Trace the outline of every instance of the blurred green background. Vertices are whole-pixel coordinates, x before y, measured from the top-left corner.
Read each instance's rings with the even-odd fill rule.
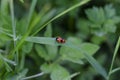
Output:
[[[116,44],[119,36],[120,36],[120,0],[91,0],[91,1],[85,4],[80,7],[76,8],[75,9],[60,17],[55,20],[50,24],[52,33],[46,36],[47,37],[52,36],[50,37],[55,37],[60,36],[66,39],[70,38],[79,40],[79,42],[88,42],[93,43],[100,46],[100,49],[93,55],[95,58],[107,71],[108,72],[109,70],[115,47]],[[41,25],[52,18],[53,17],[66,9],[83,0],[37,0],[37,3],[34,10],[30,24],[37,27],[34,27],[30,33],[31,34],[33,34],[38,28]],[[11,25],[10,10],[9,5],[5,2],[3,2],[8,0],[0,0],[1,11],[0,12],[0,50],[4,50],[7,52],[6,53],[10,51],[13,46],[10,40],[11,38],[7,36],[12,33],[11,29]],[[41,71],[40,66],[45,62],[50,63],[53,61],[45,61],[44,58],[39,56],[39,49],[37,55],[37,51],[35,48],[37,45],[30,44],[26,42],[22,47],[20,52],[26,52],[25,61],[24,59],[25,64],[21,71],[21,74],[23,69],[27,69],[28,71],[25,76],[28,76],[33,75],[38,73]],[[81,73],[73,78],[71,79],[74,80],[104,80],[104,78],[94,70],[91,66],[87,61],[83,59],[84,63],[84,64],[81,65],[67,61],[63,61],[61,65],[65,67],[70,73],[79,72]],[[27,23],[27,18],[31,4],[32,0],[24,0],[24,2],[23,2],[19,0],[14,0],[14,9],[16,28],[19,31],[16,31],[17,36],[21,36],[24,35],[27,30],[28,29],[23,26]],[[2,76],[0,80],[12,80],[11,76],[15,75],[16,71],[11,73],[12,74],[6,73],[5,69],[2,65],[2,63],[0,63],[0,76]],[[114,68],[119,67],[120,67],[120,50],[119,50],[114,63]],[[51,80],[49,74],[48,74],[29,80]],[[120,71],[117,72],[111,76],[110,80],[119,80],[120,78]],[[45,36],[45,32],[48,28],[43,28],[40,32],[35,35],[37,36]],[[30,47],[30,51],[26,48],[24,47]],[[6,31],[6,34],[2,33],[2,31]],[[21,56],[25,56],[23,55],[19,55],[21,60]],[[8,77],[7,79],[3,79],[3,78]],[[40,45],[44,47],[46,46],[42,45]],[[24,70],[23,73],[24,75]]]

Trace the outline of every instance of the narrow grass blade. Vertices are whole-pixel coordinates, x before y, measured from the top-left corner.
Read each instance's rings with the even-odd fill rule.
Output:
[[[105,79],[107,78],[107,74],[105,70],[93,57],[86,53],[84,53],[84,55],[89,63],[93,66],[95,70],[101,74]]]
[[[27,40],[26,41],[30,42],[43,44],[54,45],[58,45],[56,41],[55,42],[56,38],[44,37],[29,37],[25,39]]]
[[[37,31],[32,34],[33,35],[37,34],[38,32],[50,23],[60,17],[71,11],[76,8],[85,4],[91,0],[82,0],[84,1],[77,3],[79,4],[74,5],[66,10],[57,15],[47,22],[40,27]]]
[[[108,80],[109,78],[110,77],[113,66],[115,59],[116,56],[120,45],[120,36],[117,42],[113,56],[113,57],[110,68],[108,75]]]
[[[8,72],[12,71],[12,69],[4,59],[5,59],[1,54],[0,52],[0,58],[3,62],[3,64],[4,64],[7,71]]]
[[[5,59],[3,60],[15,66],[17,64],[15,62],[10,60],[6,58],[2,58]]]
[[[35,6],[37,2],[37,0],[33,0],[31,5],[30,10],[28,16],[28,18],[26,26],[28,28],[29,27],[32,16],[33,12],[34,12]]]

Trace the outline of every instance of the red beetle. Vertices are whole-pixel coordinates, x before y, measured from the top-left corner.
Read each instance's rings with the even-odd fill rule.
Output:
[[[58,43],[65,43],[65,39],[61,38],[62,37],[57,37],[56,40]]]

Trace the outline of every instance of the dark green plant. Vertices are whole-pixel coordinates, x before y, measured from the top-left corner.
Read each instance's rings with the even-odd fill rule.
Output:
[[[49,3],[44,5],[42,9],[38,12],[34,11],[35,7],[37,3],[37,0],[32,0],[30,8],[28,15],[19,19],[16,18],[14,12],[14,1],[12,0],[1,0],[0,22],[0,79],[5,80],[25,80],[39,77],[38,80],[40,79],[44,80],[48,80],[49,78],[47,74],[49,74],[51,80],[72,80],[73,77],[77,76],[82,73],[81,72],[80,70],[74,71],[70,70],[70,63],[73,67],[74,65],[74,70],[75,70],[75,64],[80,65],[76,67],[80,67],[84,64],[86,64],[85,60],[87,60],[99,74],[103,76],[104,79],[109,80],[111,75],[112,74],[117,71],[120,70],[120,68],[113,69],[113,65],[120,43],[120,38],[118,41],[114,54],[110,69],[108,75],[105,69],[92,57],[96,52],[99,48],[99,46],[95,44],[88,42],[86,42],[81,39],[74,37],[69,37],[67,38],[65,43],[59,43],[56,41],[56,37],[53,37],[54,33],[53,32],[53,27],[52,22],[69,12],[76,8],[81,6],[89,2],[89,0],[85,0],[78,3],[74,5],[69,8],[62,11],[62,12],[58,13],[59,11],[55,9],[51,9],[51,5]],[[83,28],[83,32],[85,30],[88,36],[87,30],[90,29],[91,33],[90,34],[92,33],[97,36],[97,37],[106,35],[110,32],[115,32],[116,30],[116,25],[119,21],[119,19],[116,15],[115,10],[112,6],[113,5],[108,5],[103,8],[92,7],[94,8],[92,9],[88,9],[86,10],[86,14],[88,18],[88,20],[84,19],[81,20],[81,24],[83,27],[77,27],[81,30]],[[34,74],[34,72],[33,68],[38,68],[38,66],[40,70],[35,72],[35,73],[38,72],[38,74]],[[93,79],[93,76],[96,72],[93,72],[93,75],[91,73],[91,79]],[[10,8],[10,14],[9,16],[8,7]],[[24,0],[19,0],[23,3],[24,3]],[[31,76],[30,71],[33,71],[32,75]],[[46,30],[42,31],[46,26]],[[60,4],[64,1],[62,0],[61,0]],[[88,73],[92,72],[90,69]],[[103,40],[100,37],[99,39]],[[74,2],[78,2],[77,0]],[[69,3],[69,1],[67,2],[65,3]],[[102,32],[102,35],[98,35],[101,34]],[[43,34],[43,37],[39,37],[42,36]],[[110,28],[107,27],[110,26]],[[46,77],[41,77],[44,76]]]

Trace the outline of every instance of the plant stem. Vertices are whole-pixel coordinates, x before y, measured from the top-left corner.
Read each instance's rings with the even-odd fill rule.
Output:
[[[24,80],[31,79],[37,77],[44,75],[44,73],[42,72],[37,74],[27,77],[21,79]]]
[[[10,0],[10,10],[11,14],[12,26],[13,36],[14,46],[15,49],[17,41],[16,34],[16,28],[14,15],[14,5],[13,0]],[[18,51],[16,51],[16,54],[15,59],[17,65],[18,63]]]
[[[117,44],[115,48],[115,50],[113,56],[113,57],[110,68],[108,75],[108,80],[109,80],[109,78],[111,74],[112,68],[113,70],[113,66],[115,59],[115,58],[117,54],[118,48],[119,50],[120,42],[120,36],[117,43]]]

